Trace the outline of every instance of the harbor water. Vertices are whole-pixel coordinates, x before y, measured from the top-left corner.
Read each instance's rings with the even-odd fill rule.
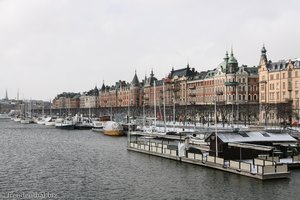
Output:
[[[300,170],[292,171],[289,179],[263,181],[198,166],[134,152],[126,151],[127,137],[111,137],[87,130],[83,131],[74,130],[70,131],[57,129],[41,125],[31,124],[27,125],[9,121],[0,121],[0,199],[32,199],[36,197],[47,199],[274,199],[300,199]]]

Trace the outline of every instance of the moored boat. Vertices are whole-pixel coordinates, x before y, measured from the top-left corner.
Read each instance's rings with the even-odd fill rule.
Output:
[[[25,118],[20,120],[21,124],[28,124],[33,123],[33,120],[30,118]]]
[[[0,114],[0,120],[9,120],[10,118],[11,117],[7,114]]]
[[[58,119],[56,123],[55,121],[55,127],[60,129],[73,130],[75,128],[75,124],[73,122],[71,118],[71,120],[69,119],[63,119],[65,120],[60,119],[59,121]]]
[[[119,123],[112,121],[109,121],[105,122],[103,129],[103,133],[106,135],[113,136],[123,136],[124,132],[123,134],[123,129],[122,125],[119,124]]]
[[[97,132],[103,132],[104,122],[98,121],[93,121],[92,126],[92,131]]]

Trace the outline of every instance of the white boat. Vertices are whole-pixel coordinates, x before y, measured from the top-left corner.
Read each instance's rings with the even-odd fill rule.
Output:
[[[14,119],[15,122],[20,122],[21,120],[21,118],[17,117],[15,118]]]
[[[28,124],[33,123],[33,120],[29,118],[24,118],[26,119],[22,119],[20,120],[21,124]]]
[[[104,123],[103,132],[105,135],[114,136],[123,136],[124,132],[123,134],[123,129],[122,125],[116,122],[112,121],[108,121]]]
[[[48,126],[55,126],[55,121],[48,121],[50,122],[45,122],[45,125]]]
[[[48,117],[46,118],[45,119],[45,125],[48,126],[55,126],[56,120],[56,116],[55,118],[53,117]]]
[[[48,122],[51,121],[52,118],[51,117],[43,118],[45,117],[41,118],[38,118],[36,121],[37,124],[41,125],[45,125],[47,121]]]
[[[73,130],[75,128],[75,124],[72,119],[64,119],[62,120],[56,120],[55,125],[56,128],[62,129]]]
[[[0,114],[0,120],[9,120],[10,118],[8,114]]]
[[[98,121],[93,121],[92,126],[92,131],[97,132],[103,132],[104,122]]]

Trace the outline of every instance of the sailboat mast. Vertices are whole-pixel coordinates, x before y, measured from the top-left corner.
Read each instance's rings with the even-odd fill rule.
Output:
[[[164,119],[164,132],[166,132],[166,115],[165,100],[165,85],[163,80],[163,105]]]
[[[153,85],[154,83],[154,124],[156,128],[156,115],[157,117],[156,108],[156,81],[154,81]]]

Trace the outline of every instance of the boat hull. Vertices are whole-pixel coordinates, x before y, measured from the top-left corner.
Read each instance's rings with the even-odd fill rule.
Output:
[[[45,125],[48,126],[55,126],[55,122],[45,122]]]
[[[103,128],[92,128],[92,131],[95,132],[101,132],[102,133],[103,132]]]
[[[66,125],[62,124],[64,125],[55,125],[55,127],[59,129],[70,130],[74,130],[74,127],[76,126],[72,125]]]
[[[104,129],[103,134],[110,136],[123,136],[124,135],[122,130],[105,130]]]
[[[76,125],[75,124],[74,129],[81,130],[90,130],[92,127],[89,125]]]

